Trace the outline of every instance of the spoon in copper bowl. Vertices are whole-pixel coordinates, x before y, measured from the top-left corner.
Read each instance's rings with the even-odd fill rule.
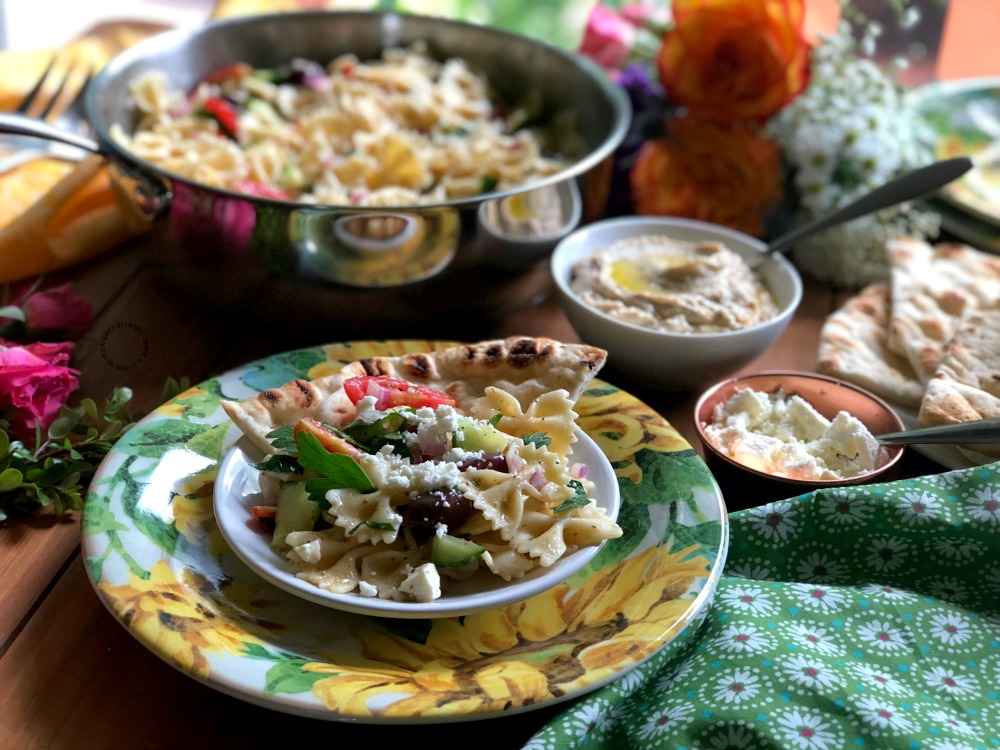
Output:
[[[899,176],[823,218],[796,228],[769,242],[763,254],[750,264],[752,269],[759,269],[774,253],[783,252],[799,240],[831,227],[910,200],[915,200],[934,192],[968,172],[974,164],[968,157],[958,157],[932,163]]]
[[[874,436],[880,443],[894,444],[963,444],[1000,443],[1000,418],[987,418],[960,423],[920,428]]]

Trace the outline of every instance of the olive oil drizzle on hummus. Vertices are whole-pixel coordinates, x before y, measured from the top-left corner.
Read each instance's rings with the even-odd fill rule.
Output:
[[[598,251],[574,266],[572,288],[584,302],[626,322],[653,329],[676,332],[703,333],[737,330],[757,324],[776,316],[778,308],[769,290],[738,254],[719,242],[690,243],[661,236],[648,235],[622,240]]]

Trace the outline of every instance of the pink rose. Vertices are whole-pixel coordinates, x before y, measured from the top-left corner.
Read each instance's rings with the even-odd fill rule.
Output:
[[[27,338],[52,338],[54,334],[71,339],[78,338],[88,331],[93,323],[93,313],[90,303],[68,283],[42,291],[31,291],[30,287],[21,292],[14,300],[12,305],[21,308],[26,318],[23,324],[23,332]],[[0,319],[0,329],[5,321],[10,319]]]
[[[0,339],[0,411],[6,412],[12,432],[26,442],[34,438],[36,421],[44,433],[70,395],[78,388],[78,371],[67,366],[74,345],[70,342],[52,343],[39,342],[20,346]]]
[[[590,58],[608,70],[617,70],[625,62],[634,43],[637,31],[633,24],[613,10],[598,3],[594,5],[588,17],[583,39],[578,51]]]

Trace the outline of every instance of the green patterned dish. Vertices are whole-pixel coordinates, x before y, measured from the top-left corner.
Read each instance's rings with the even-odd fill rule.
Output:
[[[931,83],[917,89],[910,96],[910,101],[931,130],[935,139],[935,154],[941,159],[968,155],[974,162],[976,167],[960,179],[945,187],[940,194],[943,199],[981,222],[986,222],[995,228],[1000,222],[1000,78],[976,78],[956,81],[943,81]]]
[[[221,398],[241,399],[298,377],[317,378],[357,358],[438,349],[449,342],[407,340],[340,344],[295,351],[254,362],[198,385],[157,409],[120,439],[95,476],[84,513],[82,547],[90,578],[101,599],[122,625],[163,660],[222,692],[275,709],[318,718],[379,723],[408,723],[489,718],[562,702],[606,685],[665,648],[705,617],[726,557],[729,518],[717,484],[702,460],[667,422],[628,393],[597,379],[577,404],[579,426],[595,441],[613,465],[623,500],[619,520],[625,535],[607,543],[585,567],[562,583],[527,600],[460,618],[389,620],[336,611],[298,598],[264,581],[241,563],[220,534],[213,512],[213,486],[220,463],[239,435],[221,408]]]

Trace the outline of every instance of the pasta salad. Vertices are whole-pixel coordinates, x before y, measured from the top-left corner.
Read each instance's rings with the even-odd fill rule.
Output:
[[[539,567],[549,567],[569,552],[621,536],[622,530],[591,497],[594,487],[585,464],[570,462],[575,416],[565,389],[540,394],[525,410],[512,395],[499,388],[487,387],[484,395],[494,414],[486,420],[463,414],[447,393],[386,376],[361,376],[345,379],[343,389],[357,411],[340,427],[306,417],[271,431],[267,436],[274,450],[256,467],[263,472],[262,488],[273,504],[253,507],[253,515],[272,535],[271,548],[289,561],[298,577],[324,590],[405,602],[430,602],[442,596],[452,579],[467,579],[481,570],[511,582]]]
[[[271,70],[236,63],[211,73],[189,93],[171,88],[163,71],[147,71],[131,82],[130,91],[139,119],[132,134],[115,124],[111,136],[137,156],[169,172],[209,186],[267,198],[329,205],[398,206],[445,202],[524,185],[565,168],[565,158],[543,154],[540,136],[526,125],[524,110],[505,111],[492,100],[488,81],[461,59],[434,60],[420,42],[406,48],[388,48],[379,59],[364,61],[353,55],[341,55],[326,65],[300,58]]]

